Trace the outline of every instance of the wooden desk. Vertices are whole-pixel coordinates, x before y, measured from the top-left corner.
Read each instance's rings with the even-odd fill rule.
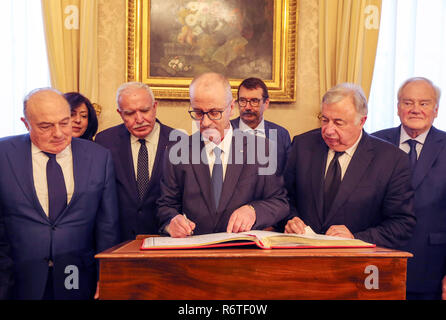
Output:
[[[410,253],[381,248],[327,249],[280,249],[266,250],[249,247],[190,250],[163,250],[139,251],[142,240],[134,240],[118,245],[95,256],[100,260],[100,299],[132,299],[217,300],[332,299],[405,299],[406,266]]]

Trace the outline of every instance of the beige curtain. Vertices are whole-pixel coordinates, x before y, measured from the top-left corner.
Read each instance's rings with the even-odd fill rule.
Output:
[[[87,97],[93,102],[97,101],[98,95],[98,63],[97,40],[98,7],[97,0],[41,0],[50,72],[52,86],[63,92],[78,91]]]
[[[328,89],[341,82],[352,82],[362,86],[367,98],[369,96],[375,60],[381,10],[381,0],[319,0],[319,56],[320,90],[321,98]]]

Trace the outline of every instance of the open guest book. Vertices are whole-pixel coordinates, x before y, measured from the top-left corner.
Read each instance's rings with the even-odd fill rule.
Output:
[[[168,249],[191,249],[238,246],[249,245],[256,245],[262,249],[283,248],[343,248],[366,247],[375,247],[375,245],[358,239],[352,239],[316,234],[311,231],[301,234],[289,234],[258,230],[252,230],[247,232],[235,233],[225,233],[227,232],[190,236],[183,238],[161,237],[149,237],[144,239],[141,246],[141,250]]]

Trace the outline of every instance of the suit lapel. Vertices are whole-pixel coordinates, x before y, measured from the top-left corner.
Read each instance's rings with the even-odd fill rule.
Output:
[[[189,160],[192,164],[192,168],[196,179],[200,188],[203,199],[206,204],[209,213],[215,213],[215,205],[214,198],[211,191],[210,174],[208,163],[204,163],[202,159],[197,163],[192,160],[193,143],[197,143],[197,138],[199,139],[200,145],[200,153],[206,155],[204,148],[204,144],[199,133],[196,133],[190,137],[190,147]],[[214,215],[212,214],[209,216],[214,217]]]
[[[165,128],[160,122],[160,132],[159,139],[157,147],[157,149],[149,182],[146,198],[154,184],[158,184],[160,179],[161,179],[160,175],[161,169],[160,171],[159,167],[162,166],[162,161],[164,157],[164,152],[167,148],[167,146],[169,139],[169,134]]]
[[[57,217],[55,222],[59,221],[64,215],[76,202],[83,191],[87,190],[87,185],[90,175],[92,156],[85,151],[79,143],[80,142],[73,139],[71,144],[73,164],[73,168],[74,188],[73,195],[70,201],[64,211]]]
[[[323,219],[323,184],[324,186],[325,168],[328,151],[328,147],[320,136],[321,141],[314,150],[312,154],[312,158],[311,171],[312,174],[311,179],[311,184],[314,204],[317,211],[317,217],[319,221],[319,225],[322,225]]]
[[[237,118],[232,120],[231,119],[231,124],[234,130],[235,129],[239,129],[240,117]]]
[[[36,191],[34,186],[33,171],[31,149],[31,143],[29,135],[22,135],[18,143],[14,143],[15,150],[7,155],[13,172],[16,177],[18,183],[23,192],[23,196],[30,202],[39,213],[42,218],[47,222],[49,221],[38,199]]]
[[[400,142],[400,138],[401,126],[399,126],[395,128],[389,130],[386,135],[385,140],[390,142],[399,148]]]
[[[327,223],[330,219],[347,200],[351,194],[354,194],[355,189],[358,184],[367,170],[374,156],[374,148],[370,145],[368,136],[363,130],[363,135],[344,175],[341,185],[326,219],[324,222]]]
[[[269,128],[270,130],[269,124],[265,119],[264,121],[264,125],[265,135],[266,139],[269,139]]]
[[[222,212],[226,208],[236,189],[236,186],[243,168],[243,165],[235,163],[235,159],[237,159],[237,154],[242,153],[246,150],[246,141],[244,138],[244,145],[242,149],[235,149],[236,145],[233,136],[231,144],[231,148],[226,169],[225,178],[223,184],[222,192],[219,205],[218,212]],[[246,159],[246,154],[243,154],[243,159]],[[246,163],[246,161],[243,162]]]
[[[412,178],[412,183],[414,190],[420,185],[422,181],[429,171],[441,151],[444,147],[443,137],[440,136],[437,131],[433,126],[427,136],[420,155],[414,170]]]
[[[444,140],[442,136],[438,134],[438,130],[432,126],[427,136],[420,155],[415,168],[412,175],[412,185],[415,191],[423,180],[427,174],[444,146],[443,140]],[[400,140],[401,125],[388,131],[385,139],[389,141],[399,148]]]
[[[115,167],[116,176],[119,181],[129,190],[129,195],[132,196],[134,201],[137,202],[139,201],[137,185],[133,160],[130,142],[130,134],[124,125],[121,125],[119,134],[116,143],[115,150],[115,155],[117,155],[119,160],[114,163]]]

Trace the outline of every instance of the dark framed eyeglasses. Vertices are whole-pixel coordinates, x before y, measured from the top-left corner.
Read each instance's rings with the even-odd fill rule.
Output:
[[[206,112],[199,110],[189,110],[190,117],[195,120],[203,120],[204,116],[207,115],[210,120],[220,120],[222,117],[222,113],[226,110],[211,110]]]
[[[247,99],[242,97],[237,100],[238,104],[242,107],[245,107],[248,103],[253,107],[257,107],[263,99],[254,98],[250,99]]]

